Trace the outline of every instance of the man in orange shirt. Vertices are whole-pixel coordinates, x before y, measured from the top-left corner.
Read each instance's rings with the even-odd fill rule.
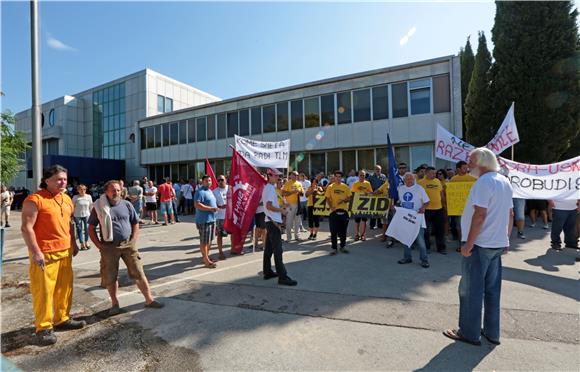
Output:
[[[70,197],[65,194],[67,183],[67,170],[59,165],[54,165],[44,172],[40,186],[41,190],[31,195],[24,201],[22,213],[22,234],[29,251],[30,262],[29,273],[36,332],[35,338],[38,345],[44,346],[56,343],[57,339],[53,330],[53,326],[58,330],[78,329],[85,326],[86,322],[72,320],[69,315],[72,302],[73,280],[72,257],[77,254],[79,249],[77,245],[71,220],[74,208]]]
[[[175,192],[171,184],[170,178],[166,177],[163,184],[158,187],[158,191],[160,198],[160,212],[164,219],[164,226],[169,223],[174,224],[175,222],[174,217],[173,204],[172,202],[175,196]]]

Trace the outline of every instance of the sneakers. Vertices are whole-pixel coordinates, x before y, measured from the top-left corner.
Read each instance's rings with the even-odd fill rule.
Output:
[[[392,240],[388,240],[386,244],[387,249],[388,248],[390,248],[394,245],[394,241]]]
[[[80,329],[86,326],[86,322],[83,320],[79,321],[71,319],[68,320],[55,326],[55,330],[58,331],[62,331]]]
[[[535,228],[536,224],[534,223],[532,223],[527,226],[534,228]]]
[[[407,264],[412,263],[412,259],[402,259],[398,261],[398,264]]]
[[[53,329],[47,329],[49,330],[44,330],[36,332],[35,335],[35,343],[40,346],[46,346],[55,344],[57,342],[57,338],[55,334],[54,333]]]
[[[427,261],[423,261],[421,264],[422,267],[425,268],[429,268],[430,266],[429,262]]]
[[[346,248],[344,247],[342,248],[340,248],[340,252],[343,253],[347,254],[351,252]]]
[[[543,226],[543,230],[544,229],[548,230],[550,228],[548,224],[544,224]]]
[[[523,232],[518,231],[517,234],[518,238],[522,239],[526,239],[526,237]]]
[[[281,285],[291,286],[295,286],[297,285],[297,281],[294,280],[287,276],[286,277],[280,278],[278,280],[278,284]]]

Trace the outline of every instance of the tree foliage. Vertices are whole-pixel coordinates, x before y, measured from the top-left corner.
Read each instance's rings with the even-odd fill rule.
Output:
[[[22,159],[22,155],[29,146],[28,145],[24,135],[21,131],[15,131],[14,126],[15,120],[13,115],[10,111],[6,111],[1,114],[0,151],[0,182],[7,185],[21,169],[24,164]]]
[[[466,131],[465,124],[465,101],[468,93],[468,89],[474,65],[475,59],[470,41],[470,37],[467,37],[467,39],[465,47],[460,48],[459,57],[460,57],[461,73],[461,94],[462,100],[461,104],[462,110],[462,123],[463,135],[465,136]]]
[[[580,154],[580,148],[570,148],[579,144],[577,138],[580,132],[580,41],[577,24],[578,11],[573,9],[571,1],[543,2],[512,2],[496,1],[496,11],[495,22],[492,32],[494,64],[492,69],[493,131],[497,130],[512,101],[515,101],[515,117],[521,141],[515,147],[515,156],[517,161],[536,163],[549,163],[559,160],[563,155]]]
[[[484,145],[493,138],[492,125],[493,116],[491,112],[490,81],[491,55],[488,49],[485,34],[480,31],[478,41],[478,46],[472,73],[468,88],[468,91],[465,103],[465,112],[466,140],[473,145],[480,146]]]

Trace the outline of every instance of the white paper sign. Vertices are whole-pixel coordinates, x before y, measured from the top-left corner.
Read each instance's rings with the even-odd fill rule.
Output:
[[[510,147],[519,142],[519,136],[516,125],[514,113],[514,104],[512,101],[512,104],[498,131],[494,137],[486,146],[488,148],[494,152],[497,155],[501,154],[504,150]]]
[[[385,234],[394,238],[410,248],[418,235],[424,218],[424,214],[419,214],[413,210],[400,207],[395,207],[396,211],[394,216]]]
[[[437,124],[437,136],[435,150],[437,158],[447,160],[455,163],[461,161],[468,162],[469,152],[475,148],[474,146],[462,140],[448,131],[439,124]]]
[[[248,162],[257,167],[276,168],[288,168],[289,164],[290,146],[290,140],[288,139],[283,141],[269,142],[258,141],[242,137],[235,135],[235,148]]]
[[[513,197],[527,199],[550,199],[554,200],[580,199],[580,155],[578,157],[554,164],[540,165],[528,164],[520,163],[499,157],[499,161],[500,165],[510,181],[513,191]]]

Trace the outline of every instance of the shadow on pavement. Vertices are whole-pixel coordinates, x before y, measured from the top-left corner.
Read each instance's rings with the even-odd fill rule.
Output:
[[[482,342],[482,346],[474,346],[459,342],[454,342],[444,348],[423,367],[414,371],[471,371],[475,369],[487,355],[491,353],[494,349],[493,345],[488,345]]]

